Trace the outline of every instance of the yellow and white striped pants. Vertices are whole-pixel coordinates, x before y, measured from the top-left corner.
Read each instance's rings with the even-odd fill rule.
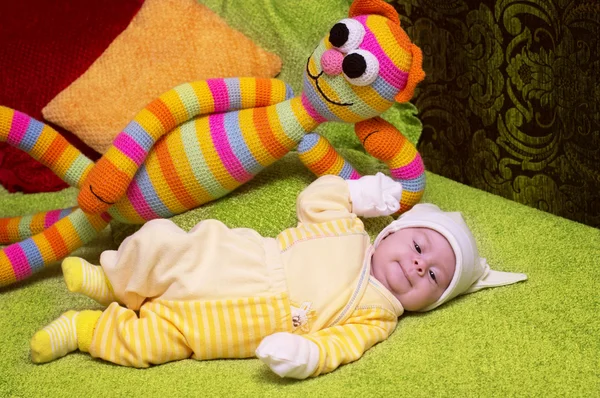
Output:
[[[117,303],[113,303],[105,310],[97,321],[89,351],[91,355],[117,364],[142,368],[185,358],[202,359],[229,358],[245,358],[254,356],[255,349],[264,337],[277,332],[292,331],[292,320],[289,300],[287,294],[283,293],[272,296],[210,301],[175,301],[151,300],[143,304],[138,315],[135,311],[122,307]]]

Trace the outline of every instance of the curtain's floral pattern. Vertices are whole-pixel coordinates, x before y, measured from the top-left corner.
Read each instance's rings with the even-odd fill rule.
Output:
[[[429,170],[461,182],[543,210],[600,228],[600,0],[575,1],[571,0],[395,0],[394,5],[400,14],[402,24],[412,39],[423,49],[426,80],[420,86],[414,101],[419,109],[424,128],[419,144],[419,149]]]

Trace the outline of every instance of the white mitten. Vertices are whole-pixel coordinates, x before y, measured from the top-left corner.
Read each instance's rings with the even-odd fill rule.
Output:
[[[298,335],[285,332],[279,332],[264,338],[256,349],[255,353],[258,358],[270,367],[270,369],[281,377],[286,377],[298,379],[304,379],[310,376],[314,372],[318,365],[319,361],[319,348],[315,343]]]
[[[375,175],[370,175],[364,176],[357,180],[347,180],[350,192],[352,204],[352,211],[357,215],[367,217],[374,217],[388,215],[395,213],[400,209],[400,201],[402,193],[402,184],[396,181],[380,172]]]

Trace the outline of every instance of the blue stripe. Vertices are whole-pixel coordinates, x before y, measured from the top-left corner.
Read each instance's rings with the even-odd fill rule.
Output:
[[[227,88],[229,99],[229,110],[238,110],[242,108],[242,103],[240,81],[238,78],[225,78],[224,81]]]
[[[289,84],[285,83],[286,93],[285,97],[287,101],[289,99],[290,99],[294,97],[294,94],[293,89]]]
[[[229,112],[224,115],[223,122],[229,144],[233,152],[242,165],[245,171],[250,174],[255,175],[264,168],[252,155],[241,133],[239,121],[239,112]]]
[[[399,180],[401,181],[403,190],[406,190],[412,192],[418,192],[423,190],[425,186],[425,173],[422,174],[422,175],[414,179],[406,180]]]
[[[342,121],[331,112],[325,103],[326,101],[311,83],[310,78],[306,78],[304,82],[304,93],[315,110],[323,117],[330,121]]]
[[[44,262],[40,251],[35,243],[30,237],[29,239],[23,241],[18,244],[24,252],[27,258],[29,264],[31,268],[32,272],[34,272],[44,268]]]
[[[145,165],[142,165],[136,174],[135,179],[146,201],[150,207],[154,212],[160,216],[166,218],[171,217],[176,214],[169,211],[169,210],[161,200],[157,194],[154,187],[151,182]],[[147,216],[140,214],[141,218],[147,219]]]
[[[321,136],[316,133],[309,133],[304,136],[299,143],[297,150],[299,153],[303,153],[308,151],[315,147],[315,146],[318,142],[320,137]]]
[[[73,208],[68,208],[61,210],[59,214],[59,219],[61,219],[67,216],[71,213]]]
[[[33,148],[38,140],[40,136],[44,126],[44,124],[30,117],[30,122],[28,126],[27,130],[23,138],[17,147],[22,150],[26,152],[30,152]]]
[[[395,96],[398,92],[398,90],[385,81],[381,76],[378,76],[375,81],[370,86],[383,98],[391,102],[395,102]]]
[[[136,142],[148,153],[155,143],[154,139],[134,120],[127,125],[123,131],[129,135]]]
[[[350,163],[344,159],[344,164],[339,174],[339,176],[345,179],[349,179],[354,169]]]

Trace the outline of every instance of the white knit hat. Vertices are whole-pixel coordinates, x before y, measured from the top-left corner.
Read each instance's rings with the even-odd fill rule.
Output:
[[[480,258],[475,240],[471,232],[460,213],[456,212],[445,212],[433,204],[418,204],[402,215],[385,228],[375,239],[374,245],[376,248],[384,237],[403,228],[417,227],[429,228],[442,234],[449,242],[455,254],[456,264],[454,275],[448,287],[436,302],[421,310],[421,312],[429,311],[454,298],[459,295],[473,292],[485,288],[501,286],[515,283],[527,279],[526,274],[502,272],[491,270],[485,259]]]

